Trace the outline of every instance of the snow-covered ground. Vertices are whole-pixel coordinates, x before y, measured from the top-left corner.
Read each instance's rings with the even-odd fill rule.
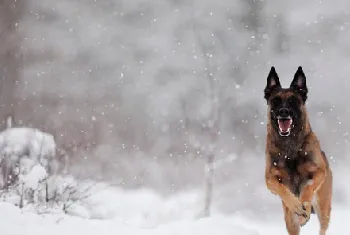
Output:
[[[73,209],[76,215],[69,215],[61,213],[44,213],[40,214],[27,210],[22,210],[11,204],[4,202],[0,203],[0,228],[1,234],[16,235],[30,234],[41,235],[49,234],[54,235],[98,234],[141,235],[151,234],[160,235],[185,235],[190,234],[207,235],[269,235],[273,234],[280,235],[287,234],[285,230],[282,216],[273,216],[271,220],[255,221],[241,215],[224,215],[217,213],[208,218],[196,218],[196,212],[199,207],[199,196],[194,193],[187,193],[171,198],[164,198],[148,190],[130,192],[114,189],[109,189],[93,195],[89,200],[85,201],[86,205],[85,211],[81,209],[82,203]],[[350,208],[342,208],[334,206],[331,223],[328,235],[336,235],[347,234],[350,227],[346,221],[350,213]],[[307,225],[302,228],[302,235],[311,234],[318,234],[318,224],[316,216],[313,216]]]
[[[54,156],[55,143],[52,136],[34,129],[22,128],[13,128],[0,133],[0,151],[5,162],[11,162],[10,166],[18,164],[23,172],[19,172],[19,184],[0,196],[0,228],[1,234],[16,235],[33,234],[38,235],[57,234],[61,235],[80,234],[88,235],[97,234],[103,235],[116,234],[122,235],[126,234],[144,235],[148,234],[163,235],[215,234],[220,235],[258,235],[287,234],[281,209],[277,211],[269,207],[270,211],[264,210],[265,216],[257,216],[251,217],[241,213],[222,214],[216,207],[212,205],[212,216],[208,218],[201,218],[201,212],[203,208],[203,192],[197,190],[175,193],[170,196],[161,195],[148,188],[141,188],[133,190],[126,190],[101,182],[78,180],[69,175],[52,175],[47,179],[46,165],[51,161],[42,161]],[[343,199],[343,207],[340,203],[333,205],[332,217],[328,235],[335,235],[348,234],[350,226],[346,221],[350,213],[350,208]],[[302,228],[302,235],[311,234],[317,234],[319,225],[314,214],[308,224]],[[46,195],[43,190],[44,182],[48,185],[47,194],[51,201],[46,205]],[[337,171],[335,175],[346,175],[346,171]],[[28,199],[26,196],[25,187],[31,190]],[[272,198],[277,205],[279,199],[268,194]],[[238,203],[233,196],[232,204]],[[14,205],[23,205],[23,210]]]

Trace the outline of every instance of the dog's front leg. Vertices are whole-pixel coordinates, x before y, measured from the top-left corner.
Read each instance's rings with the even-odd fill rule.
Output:
[[[312,174],[312,178],[307,181],[306,185],[301,189],[300,196],[300,200],[306,209],[307,215],[307,217],[303,217],[299,216],[300,225],[302,226],[306,224],[310,218],[311,211],[312,205],[311,203],[315,194],[322,185],[326,177],[326,173],[324,169],[320,168],[316,168],[318,169],[309,173]]]
[[[304,207],[297,197],[283,184],[281,183],[283,176],[279,170],[273,169],[270,171],[266,171],[266,177],[265,175],[267,188],[274,194],[278,195],[289,209],[294,213],[298,214],[298,215],[306,217],[307,216],[306,211]]]

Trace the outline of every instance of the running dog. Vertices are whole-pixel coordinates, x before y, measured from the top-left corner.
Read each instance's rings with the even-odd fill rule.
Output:
[[[267,84],[264,90],[264,97],[268,104],[267,123],[266,154],[266,163],[265,180],[268,190],[279,196],[282,202],[286,227],[289,235],[299,235],[301,227],[309,221],[310,215],[316,213],[320,224],[320,235],[325,235],[329,225],[330,220],[332,197],[332,173],[325,153],[321,150],[320,143],[316,135],[311,128],[305,104],[307,99],[308,91],[305,75],[301,66],[299,66],[291,83],[289,88],[282,88],[278,76],[274,67],[272,66],[267,78]]]

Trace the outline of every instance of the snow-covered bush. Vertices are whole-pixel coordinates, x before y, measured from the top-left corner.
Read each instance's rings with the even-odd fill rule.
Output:
[[[48,177],[57,171],[58,163],[55,158],[56,156],[56,144],[53,135],[34,128],[9,128],[0,133],[0,180],[1,198],[7,201],[10,201],[22,207],[26,204],[31,203],[35,203],[48,201],[47,182]]]
[[[39,194],[45,192],[45,181],[48,176],[47,172],[45,168],[39,164],[37,164],[32,160],[25,157],[20,159],[20,163],[16,166],[15,173],[17,179],[15,183],[11,185],[7,188],[2,190],[1,196],[5,201],[9,201],[9,197],[11,200],[10,201],[17,205],[17,204],[22,208],[24,204],[36,202],[42,199]]]
[[[51,207],[55,207],[61,209],[66,213],[70,213],[70,209],[78,203],[82,202],[90,196],[92,192],[93,188],[97,183],[92,182],[87,180],[78,180],[70,175],[54,175],[47,179],[46,184],[48,189],[47,191],[48,203]]]
[[[17,186],[17,190],[20,192],[21,200],[20,204],[23,208],[23,200],[28,200],[28,202],[35,202],[41,200],[40,193],[45,191],[46,187],[45,186],[45,181],[48,176],[47,172],[45,168],[39,164],[35,164],[34,160],[22,158],[20,162],[21,169],[20,169]]]
[[[9,128],[0,133],[0,160],[1,158],[0,167],[1,174],[0,181],[0,188],[5,188],[19,182],[18,179],[19,175],[24,175],[29,174],[34,166],[39,165],[45,170],[46,174],[52,174],[57,168],[57,162],[55,158],[56,154],[56,144],[54,138],[51,134],[32,128]]]
[[[0,190],[0,198],[4,201],[12,203],[24,209],[34,209],[39,212],[53,211],[57,210],[69,213],[70,208],[89,194],[89,190],[91,186],[88,182],[78,182],[74,177],[67,175],[57,175],[58,161],[55,159],[56,155],[56,143],[52,135],[33,128],[9,128],[0,133]]]
[[[86,203],[82,202],[91,195],[91,190],[96,183],[85,181],[78,181],[73,177],[69,175],[53,175],[49,176],[44,168],[40,164],[35,164],[34,166],[24,169],[18,176],[18,182],[7,189],[0,191],[0,200],[8,202],[18,206],[26,210],[35,211],[39,213],[46,213],[50,212],[74,214],[74,211],[80,208]],[[26,166],[30,166],[32,162],[26,159]]]

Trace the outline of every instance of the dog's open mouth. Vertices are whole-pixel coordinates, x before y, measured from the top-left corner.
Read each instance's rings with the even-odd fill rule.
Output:
[[[278,117],[278,121],[277,119],[279,130],[279,134],[282,136],[289,136],[291,131],[292,125],[292,118],[289,117],[285,118]]]

